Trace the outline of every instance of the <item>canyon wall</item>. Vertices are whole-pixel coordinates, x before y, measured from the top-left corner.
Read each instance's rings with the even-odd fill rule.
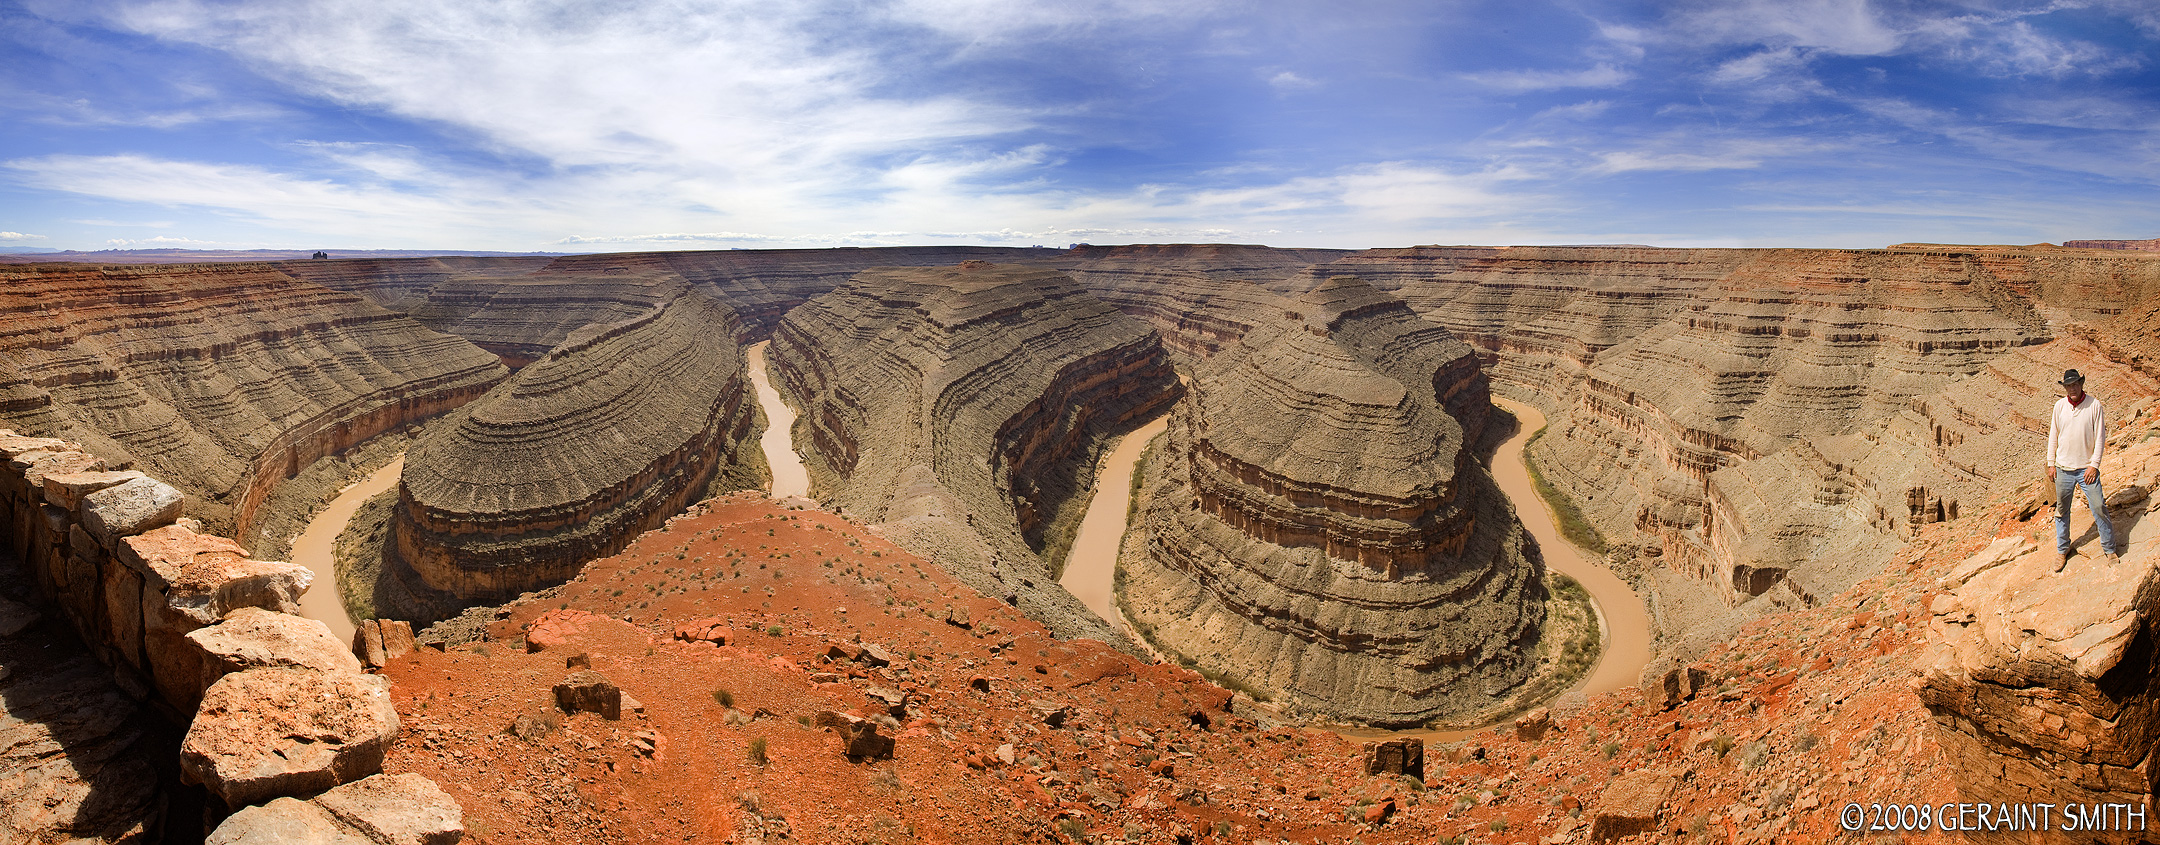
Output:
[[[772,333],[771,362],[790,403],[802,411],[794,438],[812,472],[813,493],[823,502],[865,522],[880,523],[894,540],[932,560],[987,595],[1002,597],[1065,634],[1121,640],[1061,588],[1045,558],[1077,524],[1103,443],[1159,413],[1177,393],[1177,381],[1156,333],[1091,296],[1061,272],[971,261],[956,267],[872,270],[788,313]]]
[[[764,340],[781,314],[813,296],[833,290],[856,273],[872,267],[945,265],[967,260],[1021,261],[1063,254],[1058,250],[961,246],[619,253],[537,258],[374,259],[286,262],[275,266],[311,282],[359,294],[388,309],[403,312],[430,328],[465,338],[503,357],[507,365],[518,368],[546,353],[576,328],[597,323],[615,323],[651,309],[685,282],[728,304],[740,317],[745,342]]]
[[[464,605],[492,603],[567,580],[589,559],[606,556],[707,493],[716,476],[740,465],[755,445],[757,411],[737,341],[741,323],[729,307],[678,284],[672,296],[630,320],[582,327],[510,379],[439,424],[407,454],[392,531],[396,558],[417,594],[445,593]],[[420,619],[433,615],[414,607]]]
[[[295,280],[268,264],[246,265],[19,265],[0,270],[0,422],[29,433],[75,440],[113,467],[138,467],[167,479],[190,495],[190,510],[214,530],[244,534],[272,486],[318,458],[455,407],[486,390],[506,374],[494,357],[456,337],[440,334],[357,297]]]
[[[1352,278],[1337,276],[1294,300],[1276,299],[1251,327],[1198,368],[1195,386],[1177,405],[1166,447],[1151,460],[1151,490],[1121,563],[1125,612],[1158,645],[1300,707],[1386,726],[1407,726],[1487,708],[1528,677],[1544,613],[1544,591],[1521,525],[1471,447],[1484,435],[1492,409],[1474,351],[1387,294]]]

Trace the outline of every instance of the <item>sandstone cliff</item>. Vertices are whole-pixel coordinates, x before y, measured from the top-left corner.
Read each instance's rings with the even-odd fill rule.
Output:
[[[1274,313],[1202,366],[1194,389],[1179,402],[1166,447],[1151,463],[1153,489],[1123,558],[1123,601],[1134,622],[1162,646],[1266,691],[1280,692],[1295,706],[1384,725],[1407,725],[1475,711],[1527,677],[1543,613],[1543,591],[1519,522],[1471,450],[1492,413],[1485,382],[1472,350],[1388,295],[1351,278],[1334,278],[1294,301],[1279,300]]]
[[[1104,441],[1151,418],[1176,395],[1176,380],[1156,333],[1109,307],[1058,272],[970,262],[955,268],[873,270],[789,313],[773,333],[772,362],[791,403],[803,411],[794,437],[812,471],[813,491],[821,500],[865,521],[883,523],[891,536],[987,594],[1004,597],[1062,632],[1119,640],[1057,584],[1043,551],[1055,556],[1083,510],[1097,455]]]
[[[115,467],[137,466],[167,479],[190,495],[190,511],[219,531],[245,530],[271,487],[316,459],[448,410],[481,393],[506,374],[493,357],[458,338],[434,332],[360,298],[291,279],[271,264],[247,265],[22,265],[0,270],[0,423],[31,433],[74,439]]]
[[[608,554],[706,494],[714,478],[740,459],[746,440],[754,441],[756,412],[736,339],[739,321],[727,307],[697,292],[678,289],[676,295],[640,316],[616,324],[587,326],[500,386],[440,424],[407,455],[394,524],[395,558],[416,577],[417,593],[445,592],[463,604],[488,603],[569,579],[585,561]]]

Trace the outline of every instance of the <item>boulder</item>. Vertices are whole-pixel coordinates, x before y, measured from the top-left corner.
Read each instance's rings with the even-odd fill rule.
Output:
[[[1681,666],[1668,658],[1660,658],[1645,668],[1640,681],[1645,703],[1656,710],[1666,710],[1692,698],[1708,685],[1710,674],[1703,666]]]
[[[554,695],[558,707],[567,713],[594,712],[609,720],[620,720],[622,692],[600,672],[589,670],[580,670],[554,686]]]
[[[1400,738],[1368,743],[1364,746],[1364,766],[1366,774],[1377,775],[1406,775],[1419,778],[1424,776],[1423,762],[1424,741],[1417,738]]]
[[[455,845],[463,837],[462,809],[453,798],[432,780],[418,774],[406,773],[395,775],[379,774],[334,788],[317,797],[314,801],[342,823],[382,845]]]
[[[1071,714],[1071,708],[1065,705],[1043,700],[1036,700],[1029,703],[1029,708],[1034,717],[1043,724],[1053,729],[1062,727]]]
[[[1590,835],[1593,842],[1604,842],[1654,829],[1660,812],[1677,781],[1672,775],[1653,771],[1633,771],[1622,775],[1607,785],[1594,812]]]
[[[368,669],[379,669],[387,665],[389,660],[409,654],[417,647],[410,623],[402,620],[377,620],[363,620],[356,624],[351,647],[352,654]]]
[[[895,718],[904,718],[909,700],[907,695],[901,692],[887,688],[873,686],[864,690],[865,694],[873,701],[882,706]]]
[[[77,510],[83,498],[89,494],[137,479],[146,478],[144,472],[131,471],[92,471],[48,474],[42,481],[46,503],[71,511]]]
[[[2135,546],[2114,566],[2095,556],[2075,555],[2057,572],[2051,547],[1983,568],[1931,601],[1926,640],[1914,661],[1914,692],[1933,717],[1933,736],[1945,752],[1946,771],[1967,801],[2012,802],[2033,794],[2075,804],[2136,803],[2148,799],[2160,760],[2151,751],[2160,740],[2160,698],[2148,680],[2160,671],[2160,651],[2153,647],[2160,624],[2160,575],[2149,550]]]
[[[1552,720],[1549,708],[1541,707],[1533,710],[1514,721],[1514,729],[1519,740],[1532,741],[1541,739],[1552,726]]]
[[[173,523],[182,515],[183,495],[177,488],[151,478],[140,477],[87,494],[81,500],[81,523],[89,534],[107,548],[116,548],[116,542],[123,537],[135,535]]]
[[[190,632],[185,636],[204,652],[202,685],[206,689],[225,675],[254,668],[280,667],[328,672],[360,672],[360,662],[342,648],[323,622],[248,606],[231,612],[222,623]]]
[[[0,637],[12,637],[35,625],[41,618],[41,614],[32,607],[0,596]]]
[[[226,818],[204,841],[205,845],[375,845],[371,841],[345,828],[327,811],[316,804],[289,797],[282,797],[263,805],[246,807]]]
[[[261,803],[280,796],[311,794],[378,773],[385,753],[397,734],[399,720],[389,698],[387,678],[353,672],[330,672],[274,667],[251,669],[226,675],[209,687],[182,743],[181,764],[185,780],[203,785],[232,808]]]
[[[463,837],[462,808],[433,781],[417,774],[377,775],[332,789],[308,802],[285,796],[263,805],[244,808],[221,823],[205,841],[205,845],[455,845]]]
[[[833,729],[841,736],[843,753],[852,760],[859,762],[866,760],[889,759],[893,756],[895,744],[892,737],[879,735],[875,724],[856,715],[831,711],[820,711],[815,718],[814,723],[816,727]]]
[[[191,619],[196,627],[215,624],[226,614],[243,607],[257,607],[282,613],[299,614],[299,600],[313,582],[313,573],[305,567],[285,562],[248,560],[246,550],[230,539],[198,533],[182,525],[169,525],[120,540],[117,557],[149,578],[153,587],[164,594],[173,610]],[[92,496],[124,488],[126,484]]]
[[[675,639],[687,642],[709,642],[715,645],[723,645],[735,641],[736,635],[723,620],[707,618],[683,623],[677,626],[673,634]]]

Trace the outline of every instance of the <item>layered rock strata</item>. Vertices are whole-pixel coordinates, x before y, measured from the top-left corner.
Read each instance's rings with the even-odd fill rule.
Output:
[[[0,270],[0,422],[26,432],[70,439],[115,468],[139,467],[169,481],[191,496],[189,511],[220,531],[245,530],[271,487],[316,459],[448,410],[479,394],[506,374],[493,357],[462,340],[435,332],[359,298],[295,280],[270,265],[115,266],[23,265]]]
[[[1717,574],[1712,580],[1737,585],[1725,596],[1734,602],[1762,592],[1777,579],[1737,570],[1781,568],[1788,559],[1748,561],[1727,556],[1738,545],[1708,541],[1713,479],[1722,470],[1768,459],[1772,462],[1730,478],[1740,487],[1783,479],[1771,501],[1813,501],[1863,518],[1838,517],[1839,528],[1885,534],[1895,524],[1872,517],[1882,499],[1850,502],[1844,491],[1866,485],[1838,478],[1838,458],[1823,455],[1831,436],[1854,434],[1978,370],[1992,359],[2034,341],[2034,313],[2002,287],[1977,274],[1974,263],[1920,253],[1776,251],[1761,256],[1657,326],[1596,356],[1573,392],[1561,422],[1531,450],[1549,479],[1575,494],[1591,518],[1613,533],[1642,538],[1664,551],[1668,565]],[[1765,537],[1802,523],[1758,524],[1747,529]],[[1820,540],[1822,530],[1802,527],[1792,531]]]
[[[1755,250],[1529,247],[1413,247],[1360,251],[1310,269],[1285,284],[1301,290],[1333,274],[1350,273],[1394,294],[1482,353],[1492,382],[1516,393],[1565,393],[1598,354],[1659,324],[1680,311],[1694,297],[1753,258]]]
[[[746,342],[762,341],[783,312],[840,285],[857,272],[879,266],[949,265],[965,260],[1018,261],[1060,255],[1055,250],[981,247],[903,247],[862,249],[754,250],[601,254],[544,258],[452,258],[290,262],[276,265],[288,273],[322,285],[359,294],[384,307],[408,314],[431,329],[461,336],[497,354],[511,367],[522,367],[546,353],[574,331],[589,324],[610,324],[639,315],[669,299],[682,284],[690,284],[736,310]]]
[[[1354,279],[1339,277],[1280,307],[1285,316],[1263,322],[1204,365],[1191,392],[1179,402],[1142,519],[1120,568],[1126,612],[1158,644],[1307,709],[1386,726],[1405,726],[1479,710],[1528,677],[1544,612],[1539,566],[1508,503],[1469,447],[1482,436],[1492,409],[1475,352],[1392,297]]]
[[[2137,548],[2125,565],[2110,567],[2095,556],[2075,557],[2062,573],[2054,571],[2052,553],[2028,537],[2006,537],[1961,564],[1932,604],[1927,643],[1915,662],[1917,694],[1935,719],[1934,737],[1945,750],[1964,800],[2008,804],[2044,799],[2059,805],[2146,804],[2160,785],[2160,692],[2151,687],[2160,659],[2154,609],[2160,602],[2160,570],[2148,564],[2151,548]],[[2095,841],[2059,834],[2048,836],[1998,836],[1993,841]]]
[[[582,329],[508,381],[439,424],[407,454],[393,523],[394,573],[466,604],[496,602],[525,591],[560,583],[572,577],[584,562],[610,553],[706,494],[714,479],[754,453],[757,412],[736,340],[739,323],[731,309],[699,293],[678,288],[674,297],[630,320]]]
[[[792,404],[803,411],[795,434],[819,498],[866,521],[884,523],[897,541],[934,561],[986,594],[1005,597],[1064,633],[1117,639],[1059,586],[1043,558],[1078,521],[1099,450],[1108,439],[1158,414],[1178,392],[1176,379],[1156,333],[1092,297],[1063,273],[970,262],[955,268],[873,270],[789,313],[772,334],[771,361]]]

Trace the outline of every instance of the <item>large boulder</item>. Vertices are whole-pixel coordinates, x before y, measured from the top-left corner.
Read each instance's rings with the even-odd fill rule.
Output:
[[[1915,692],[1934,718],[1933,736],[1946,753],[1947,769],[1966,801],[2013,802],[2035,794],[2083,805],[2145,802],[2160,779],[2160,698],[2150,681],[2160,670],[2160,575],[2150,546],[2134,543],[2120,564],[2089,555],[2073,556],[2058,573],[2052,551],[2024,538],[1996,544],[1959,567],[1943,583],[1949,590],[1931,599],[1926,643],[1915,661]]]
[[[366,839],[344,828],[325,810],[313,803],[289,797],[282,797],[263,805],[246,807],[225,819],[204,841],[205,845],[374,845]]]
[[[1640,770],[1627,773],[1613,780],[1602,793],[1593,815],[1590,837],[1593,842],[1605,842],[1655,829],[1663,806],[1676,784],[1676,778],[1667,773]]]
[[[247,606],[231,612],[221,624],[196,630],[185,635],[205,653],[203,684],[206,688],[225,675],[254,668],[281,667],[329,672],[360,672],[361,662],[342,648],[323,622]]]
[[[257,668],[226,675],[205,691],[201,705],[180,749],[183,774],[191,782],[200,783],[233,808],[262,802],[281,796],[312,794],[378,773],[383,757],[398,731],[398,718],[388,695],[389,681],[381,676],[284,668]]]
[[[107,548],[114,548],[116,540],[171,524],[182,515],[183,495],[177,488],[143,476],[83,496],[81,507],[82,525],[91,536]]]
[[[609,720],[618,720],[620,716],[622,695],[620,690],[601,673],[587,669],[576,672],[554,686],[554,694],[558,707],[567,713],[586,712],[596,713]]]
[[[462,808],[434,782],[417,774],[377,775],[335,788],[308,802],[286,796],[259,806],[246,807],[228,818],[205,839],[206,845],[455,845],[463,837]]]
[[[451,796],[435,783],[424,776],[408,773],[396,775],[377,775],[331,789],[314,800],[338,820],[383,845],[455,845],[463,836],[462,809]]]
[[[70,511],[78,510],[84,496],[137,479],[146,477],[141,471],[92,471],[48,474],[42,481],[46,502]]]

